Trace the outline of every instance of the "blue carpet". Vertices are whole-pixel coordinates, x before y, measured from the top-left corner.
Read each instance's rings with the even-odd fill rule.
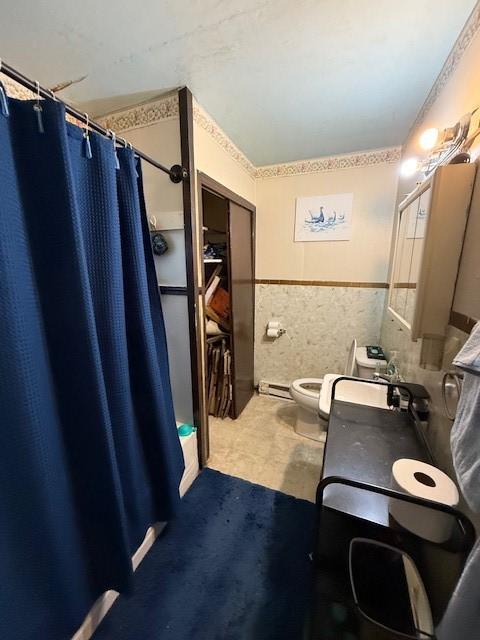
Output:
[[[120,596],[94,635],[94,640],[295,640],[302,638],[302,629],[309,602],[312,566],[308,556],[312,549],[315,512],[314,504],[205,468],[184,499],[177,517],[157,540],[135,574],[133,596]]]

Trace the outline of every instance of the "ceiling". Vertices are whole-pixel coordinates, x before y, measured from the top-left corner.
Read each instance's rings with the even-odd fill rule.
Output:
[[[80,103],[93,115],[129,105],[177,86],[188,85],[199,101],[254,164],[259,165],[401,144],[474,5],[476,0],[270,0],[144,0],[140,2],[119,3],[114,0],[46,0],[18,0],[1,6],[0,57],[21,71],[47,86],[88,73],[88,79],[64,92],[64,98]]]

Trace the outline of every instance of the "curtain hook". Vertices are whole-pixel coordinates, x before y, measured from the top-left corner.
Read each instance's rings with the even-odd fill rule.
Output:
[[[135,151],[132,143],[128,141],[128,145],[130,149],[133,154],[134,164],[136,178],[140,178],[138,170],[139,159],[137,155],[135,155]]]
[[[44,130],[42,114],[43,109],[40,103],[40,97],[41,99],[40,90],[40,85],[38,81],[35,81],[36,89],[36,102],[33,107],[33,108],[36,113],[37,117],[37,121],[39,133],[43,134]]]
[[[117,170],[120,169],[120,165],[117,153],[116,144],[116,134],[110,129],[108,129],[107,132],[111,136],[113,144],[114,151],[115,157],[115,165]]]
[[[84,115],[85,119],[85,126],[83,134],[85,150],[85,154],[87,159],[91,159],[92,158],[92,154],[90,140],[89,119],[89,115],[85,111]]]

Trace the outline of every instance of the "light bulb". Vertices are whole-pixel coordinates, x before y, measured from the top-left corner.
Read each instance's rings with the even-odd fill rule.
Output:
[[[402,164],[400,170],[402,177],[410,177],[416,173],[418,169],[418,162],[416,158],[407,158]]]
[[[424,131],[421,135],[419,139],[420,145],[424,150],[429,150],[435,147],[435,145],[438,139],[439,132],[437,128],[429,128]]]

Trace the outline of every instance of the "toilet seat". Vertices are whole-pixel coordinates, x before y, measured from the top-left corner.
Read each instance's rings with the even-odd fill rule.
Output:
[[[290,393],[292,397],[297,403],[305,408],[318,414],[327,421],[329,417],[331,389],[332,381],[343,374],[328,374],[323,378],[303,378],[294,380],[290,386]],[[347,358],[344,375],[352,376],[354,372],[357,343],[355,339],[351,343]],[[330,381],[329,388],[324,390],[324,381],[328,379]],[[316,385],[319,389],[308,389],[308,385]],[[321,402],[322,394],[322,389],[324,400]]]
[[[321,416],[328,420],[329,418],[331,403],[332,388],[333,384],[338,378],[343,376],[340,374],[326,374],[320,393],[318,403],[318,410]]]
[[[294,429],[299,435],[319,441],[325,441],[327,427],[331,406],[332,387],[337,378],[347,377],[335,388],[335,399],[346,402],[365,405],[388,409],[387,387],[383,385],[373,385],[361,378],[354,376],[355,369],[357,345],[354,339],[351,344],[343,374],[327,374],[322,378],[303,378],[294,380],[290,386],[290,394],[292,398],[298,405]],[[347,378],[355,378],[354,382]],[[318,388],[308,388],[314,386]]]
[[[297,379],[293,381],[290,387],[290,393],[293,399],[298,403],[313,411],[318,411],[319,401],[320,394],[323,382],[323,378],[303,378],[301,379]],[[308,385],[314,385],[319,387],[317,390],[308,388]]]

